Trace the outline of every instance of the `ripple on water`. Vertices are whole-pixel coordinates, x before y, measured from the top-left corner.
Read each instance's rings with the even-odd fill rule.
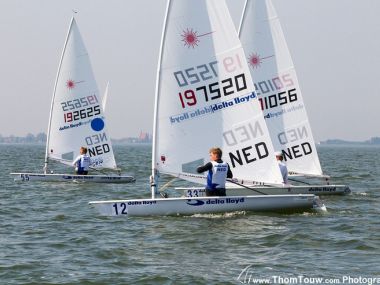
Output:
[[[136,182],[128,185],[103,185],[52,183],[14,183],[7,173],[17,170],[35,171],[41,169],[44,146],[0,146],[3,161],[13,161],[14,165],[4,164],[0,170],[0,241],[2,246],[0,252],[0,279],[3,284],[209,284],[237,284],[239,275],[247,266],[252,276],[263,277],[276,275],[291,276],[339,277],[344,275],[359,276],[378,276],[380,269],[378,262],[380,254],[380,211],[378,205],[380,194],[380,168],[376,166],[380,157],[373,154],[373,149],[359,148],[333,148],[323,147],[318,149],[324,171],[333,176],[332,181],[348,184],[352,190],[352,195],[322,197],[328,209],[328,213],[266,213],[254,214],[246,212],[178,217],[115,218],[99,216],[87,201],[132,198],[149,196],[149,178],[151,165],[149,146],[117,146],[115,151],[119,165],[136,176]],[[25,160],[25,152],[31,158]]]

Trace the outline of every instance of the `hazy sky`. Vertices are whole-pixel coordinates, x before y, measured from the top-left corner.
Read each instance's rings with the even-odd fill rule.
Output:
[[[167,0],[0,0],[0,74],[1,90],[0,135],[25,135],[29,133],[46,132],[52,93],[59,61],[73,9],[77,10],[76,19],[89,54],[101,95],[109,79],[110,83],[106,114],[110,135],[115,138],[138,135],[140,131],[152,132],[153,111],[157,64],[161,33]],[[272,0],[280,19],[295,66],[314,135],[316,141],[332,138],[363,140],[373,136],[380,136],[380,80],[380,0]],[[243,0],[227,0],[234,22],[238,25],[243,6]]]

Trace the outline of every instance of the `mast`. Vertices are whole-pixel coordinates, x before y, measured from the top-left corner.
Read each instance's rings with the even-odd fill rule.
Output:
[[[51,122],[54,104],[57,86],[60,73],[61,67],[66,49],[67,44],[71,30],[72,26],[75,21],[74,16],[72,16],[72,17],[66,38],[59,65],[55,82],[54,87],[53,95],[51,103],[49,118],[47,134],[47,140],[46,145],[45,156],[44,169],[43,167],[44,173],[47,173],[48,160],[49,150],[50,138],[51,126]]]
[[[165,39],[167,27],[167,21],[171,3],[171,0],[168,0],[166,10],[164,21],[164,26],[161,37],[161,43],[160,47],[158,65],[157,72],[156,85],[155,102],[154,111],[153,130],[153,134],[152,157],[152,165],[151,186],[152,198],[153,200],[158,193],[157,184],[157,178],[156,163],[156,153],[157,151],[156,147],[157,133],[158,121],[157,114],[158,116],[159,98],[159,88],[161,80],[160,72],[162,61],[163,47]]]
[[[240,35],[242,28],[242,26],[244,22],[246,16],[247,8],[248,0],[245,0],[244,6],[243,8],[243,12],[239,26],[238,31],[238,36],[240,39]]]

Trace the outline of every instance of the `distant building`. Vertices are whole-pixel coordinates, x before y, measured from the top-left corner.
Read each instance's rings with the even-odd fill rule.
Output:
[[[139,142],[148,143],[146,142],[151,142],[151,139],[148,133],[144,132],[141,131],[139,136],[138,138]]]
[[[133,143],[131,144],[148,143],[152,143],[152,137],[149,133],[141,131],[140,130],[140,135],[139,133],[138,137],[130,137],[118,139],[111,139],[113,144],[120,144],[118,145],[128,144]]]
[[[380,144],[380,137],[373,137],[369,140],[370,144]]]

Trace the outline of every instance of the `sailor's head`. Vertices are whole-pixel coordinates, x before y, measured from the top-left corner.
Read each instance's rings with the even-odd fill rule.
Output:
[[[87,148],[82,146],[80,149],[80,154],[86,154],[87,152]]]
[[[217,147],[214,147],[209,150],[210,158],[213,162],[214,161],[221,159],[222,155],[222,151],[221,149]]]
[[[280,151],[276,151],[275,154],[277,160],[281,160],[282,162],[283,158],[283,153]]]

